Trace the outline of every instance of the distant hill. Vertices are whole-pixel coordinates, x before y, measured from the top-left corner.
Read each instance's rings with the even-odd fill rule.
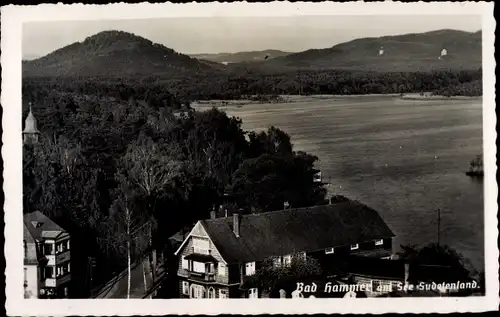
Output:
[[[24,56],[23,54],[22,60],[32,60],[36,59],[40,57],[39,55],[29,54],[25,54]]]
[[[169,48],[133,34],[121,31],[104,31],[87,38],[82,42],[77,42],[57,50],[43,57],[30,61],[23,61],[23,76],[88,76],[117,77],[140,76],[156,76],[173,77],[198,74],[208,71],[213,72],[224,67],[219,64],[207,61],[202,61],[176,52]]]
[[[440,30],[425,33],[388,36],[373,38],[363,38],[339,44],[330,48],[320,49],[313,49],[280,57],[261,63],[261,66],[276,68],[307,68],[338,69],[370,71],[425,71],[433,69],[476,69],[482,66],[482,31],[472,33],[453,30]],[[447,55],[439,59],[442,49],[447,50]],[[384,54],[379,54],[382,49]]]
[[[252,51],[232,53],[205,54],[194,54],[189,56],[202,60],[206,60],[219,63],[236,63],[258,61],[262,61],[267,59],[271,59],[284,56],[291,54],[291,53],[278,50],[265,50],[261,51]]]

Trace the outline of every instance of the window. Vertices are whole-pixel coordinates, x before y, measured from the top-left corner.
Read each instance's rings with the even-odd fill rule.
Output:
[[[375,240],[375,244],[376,246],[383,245],[384,242],[383,239],[379,239],[381,240]]]
[[[54,245],[52,244],[46,243],[44,246],[44,254],[49,255],[53,255],[54,253]]]
[[[226,276],[226,265],[223,263],[218,263],[218,275],[221,276]]]
[[[215,271],[215,267],[214,263],[207,263],[205,264],[206,270],[205,272],[213,274]]]
[[[65,275],[69,273],[70,271],[70,261],[66,262],[57,267],[57,272],[58,270],[57,276]]]
[[[47,266],[45,269],[45,278],[53,278],[54,276],[54,267],[50,266]]]
[[[215,298],[215,289],[212,287],[211,286],[208,290],[208,298]]]
[[[206,272],[205,268],[205,264],[200,262],[193,261],[193,271],[199,273],[204,273]]]
[[[193,248],[195,253],[204,254],[209,254],[209,240],[195,237],[193,237]]]
[[[185,259],[184,255],[182,258],[182,269],[189,270],[189,261]]]
[[[258,289],[256,288],[253,288],[249,289],[249,298],[258,298]]]
[[[62,243],[57,243],[56,246],[56,254],[58,254],[62,252],[63,252],[62,245]]]
[[[334,248],[332,247],[333,248],[329,248],[325,249],[325,254],[333,254],[334,252]]]
[[[182,294],[185,295],[189,295],[189,283],[186,281],[182,281]]]
[[[291,264],[291,255],[287,255],[283,257],[283,265],[286,266],[290,266]]]
[[[219,298],[222,299],[228,298],[228,293],[227,289],[220,289],[219,292]]]
[[[64,241],[57,243],[56,247],[57,253],[61,253],[67,251],[69,248],[69,240],[65,240],[67,241]]]
[[[245,275],[250,276],[255,274],[255,262],[249,262],[245,264]]]
[[[281,265],[281,257],[274,257],[273,260],[273,266],[276,267],[280,267]]]
[[[200,285],[192,284],[190,288],[191,288],[191,298],[204,298],[205,296],[205,289],[204,287]]]
[[[28,242],[24,241],[24,257],[27,258],[28,256],[28,250],[27,243]]]
[[[354,250],[359,249],[359,244],[354,244],[350,246],[350,250]]]

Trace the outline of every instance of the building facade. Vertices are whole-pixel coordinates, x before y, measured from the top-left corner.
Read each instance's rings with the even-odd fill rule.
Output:
[[[246,287],[244,282],[253,276],[266,261],[276,267],[290,265],[293,256],[306,257],[314,257],[327,272],[337,260],[353,255],[389,259],[392,255],[392,239],[394,235],[376,211],[360,203],[351,201],[344,201],[327,205],[246,215],[234,214],[232,216],[198,221],[194,227],[175,253],[179,262],[177,274],[179,279],[179,293],[181,298],[259,298],[265,296],[258,288]]]
[[[38,211],[24,215],[24,286],[26,298],[67,298],[70,292],[71,270],[70,241],[70,235],[53,221]]]

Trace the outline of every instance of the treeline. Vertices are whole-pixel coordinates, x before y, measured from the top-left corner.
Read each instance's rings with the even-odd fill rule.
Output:
[[[23,207],[25,212],[39,210],[70,231],[74,239],[73,248],[78,251],[74,253],[73,281],[79,292],[71,295],[75,297],[86,297],[90,286],[88,268],[88,256],[97,257],[97,267],[94,271],[94,285],[126,266],[128,256],[134,259],[153,249],[161,250],[170,236],[200,219],[208,218],[211,208],[223,205],[229,211],[258,212],[281,209],[286,200],[293,208],[324,203],[325,189],[313,181],[315,156],[294,150],[289,135],[273,127],[262,133],[247,133],[241,129],[242,121],[216,109],[198,113],[185,107],[183,112],[175,111],[183,104],[167,92],[158,90],[169,102],[150,104],[145,96],[122,89],[127,93],[119,97],[113,89],[100,84],[79,87],[73,83],[44,83],[39,80],[23,82],[23,119],[27,114],[30,101],[42,135],[37,145],[25,145],[23,155]]]
[[[194,100],[221,99],[240,99],[248,95],[288,95],[334,94],[343,95],[372,94],[399,94],[404,93],[449,91],[453,95],[463,95],[474,96],[483,94],[480,89],[482,82],[482,70],[464,71],[404,72],[383,73],[373,72],[351,72],[330,70],[322,71],[299,71],[280,73],[240,70],[224,75],[201,76],[195,79],[189,78],[170,81],[159,78],[150,78],[149,81],[157,81],[165,83],[171,91],[184,98]]]
[[[87,94],[98,94],[126,100],[131,96],[144,100],[158,106],[164,103],[171,107],[167,91],[171,92],[181,105],[193,100],[209,100],[213,99],[226,100],[244,99],[256,95],[301,95],[324,94],[350,95],[367,94],[395,94],[429,92],[446,95],[482,96],[482,69],[475,70],[420,72],[397,72],[389,73],[367,72],[351,72],[330,70],[320,71],[306,70],[302,71],[278,72],[271,71],[267,72],[240,68],[224,73],[218,72],[197,74],[173,79],[158,75],[149,76],[138,79],[129,77],[123,78],[71,78],[57,77],[32,79],[32,81],[49,82],[60,89]]]

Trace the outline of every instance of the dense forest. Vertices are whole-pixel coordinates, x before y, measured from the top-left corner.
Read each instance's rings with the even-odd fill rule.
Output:
[[[345,95],[368,94],[398,94],[428,92],[448,96],[458,95],[465,96],[482,96],[482,69],[470,71],[436,71],[427,73],[419,72],[378,73],[352,72],[328,70],[324,71],[298,71],[279,73],[263,72],[247,69],[239,69],[223,75],[218,74],[193,76],[188,78],[167,80],[155,76],[143,77],[139,79],[93,78],[35,77],[25,79],[25,86],[29,87],[36,83],[43,83],[47,87],[70,93],[77,93],[88,96],[93,95],[105,96],[124,100],[133,99],[147,101],[150,106],[157,107],[163,105],[174,108],[178,108],[195,100],[223,99],[224,100],[245,99],[253,95],[291,95],[332,94]],[[34,94],[44,94],[35,89],[31,93],[29,88],[26,92],[28,98],[38,99]]]
[[[125,267],[127,243],[132,243],[133,257],[138,257],[150,248],[162,248],[171,235],[200,219],[208,218],[211,209],[224,203],[229,213],[238,210],[245,213],[281,209],[286,200],[293,208],[324,203],[325,189],[313,181],[315,156],[306,153],[293,151],[291,139],[285,132],[273,127],[262,133],[248,133],[242,130],[240,120],[229,116],[215,108],[205,112],[195,112],[164,90],[130,90],[126,87],[82,86],[78,89],[70,83],[63,87],[45,82],[25,80],[23,86],[23,119],[28,113],[28,102],[32,102],[32,108],[42,134],[37,145],[25,144],[23,164],[24,212],[39,210],[55,220],[72,233],[75,239],[74,247],[78,249],[72,270],[75,284],[82,293],[72,296],[87,296],[82,285],[90,287],[86,265],[88,256],[96,257],[99,275],[94,276],[94,283],[105,280],[112,273]],[[234,198],[224,200],[225,195]]]

